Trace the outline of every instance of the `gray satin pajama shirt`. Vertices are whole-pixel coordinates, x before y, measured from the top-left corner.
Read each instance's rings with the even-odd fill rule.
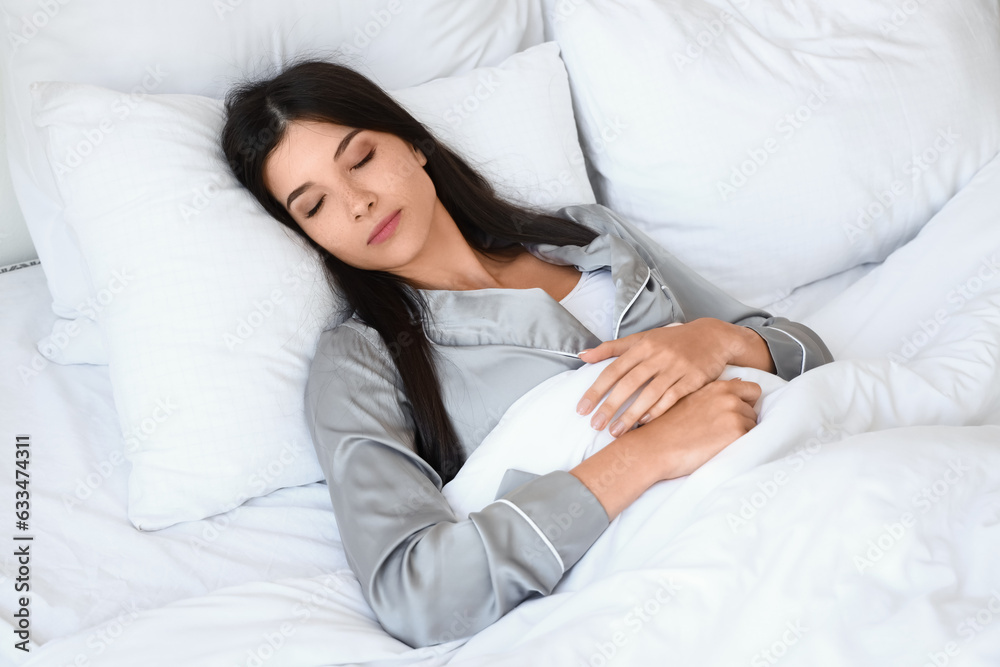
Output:
[[[538,475],[508,469],[492,503],[466,517],[456,515],[441,493],[441,477],[415,453],[411,407],[384,343],[375,331],[353,317],[321,335],[306,387],[306,415],[320,463],[324,471],[347,558],[384,630],[412,647],[432,645],[475,634],[527,599],[548,594],[609,525],[609,517],[592,492],[567,470]],[[486,437],[514,401],[546,379],[585,364],[576,354],[603,342],[542,289],[489,289],[461,291],[422,290],[431,308],[431,320],[424,324],[437,358],[444,403],[467,455]],[[526,249],[545,261],[585,271],[609,266],[615,286],[614,338],[700,317],[712,317],[751,328],[765,339],[779,376],[787,380],[833,359],[823,342],[808,327],[739,303],[689,269],[633,224],[600,204],[567,206],[556,213],[600,232],[588,246],[529,244]]]

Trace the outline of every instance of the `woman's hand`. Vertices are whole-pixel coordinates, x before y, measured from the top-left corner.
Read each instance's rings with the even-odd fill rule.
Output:
[[[579,355],[582,360],[592,364],[611,357],[618,357],[603,370],[594,383],[584,394],[577,408],[578,414],[587,415],[610,388],[610,393],[592,419],[590,424],[600,431],[627,399],[644,384],[649,383],[610,429],[611,435],[617,437],[626,432],[637,422],[645,424],[663,414],[682,398],[717,379],[727,364],[752,367],[774,372],[773,360],[763,339],[751,329],[712,318],[700,318],[684,325],[660,327],[606,342]]]
[[[645,442],[655,443],[661,456],[657,462],[660,478],[666,480],[689,475],[737,439],[743,436],[756,425],[758,419],[753,407],[761,395],[761,388],[758,384],[737,379],[727,381],[717,380],[709,383],[679,400],[675,408],[652,421],[628,437],[640,437]]]
[[[680,399],[672,409],[638,429],[631,431],[612,441],[569,471],[597,497],[611,521],[655,483],[690,474],[756,425],[756,415],[753,406],[761,396],[761,388],[757,383],[734,380],[714,381]]]

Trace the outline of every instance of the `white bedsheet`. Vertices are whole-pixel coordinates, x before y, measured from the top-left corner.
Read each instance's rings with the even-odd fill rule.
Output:
[[[134,531],[124,514],[126,473],[119,464],[72,515],[63,508],[63,494],[121,447],[105,367],[48,367],[37,377],[3,384],[0,406],[17,405],[15,416],[4,415],[4,435],[31,433],[33,490],[32,639],[45,645],[24,665],[66,665],[81,657],[92,665],[561,664],[644,664],[649,655],[683,664],[881,665],[892,664],[1000,664],[1000,571],[993,562],[1000,551],[1000,427],[1000,412],[1000,280],[988,274],[995,254],[1000,254],[1000,163],[993,161],[910,243],[806,318],[841,360],[812,372],[769,394],[760,425],[689,477],[657,484],[623,513],[549,596],[528,601],[471,639],[414,651],[379,630],[343,557],[324,484],[280,490],[213,521],[193,522],[148,535]],[[28,320],[0,322],[1,360],[16,369],[52,320],[46,310],[28,305],[45,301],[35,266],[0,277],[3,301],[23,308]],[[475,454],[480,464],[511,463],[504,449],[527,425],[512,417]],[[215,539],[196,551],[193,539],[228,521]],[[5,641],[2,655],[20,665],[24,658]],[[14,561],[6,555],[1,563],[9,586]],[[9,619],[14,596],[4,595],[0,605]]]

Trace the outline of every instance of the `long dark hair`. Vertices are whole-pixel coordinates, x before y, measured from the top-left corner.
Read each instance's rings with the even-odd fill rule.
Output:
[[[424,168],[434,184],[437,195],[469,244],[482,252],[519,243],[551,243],[559,245],[587,245],[599,234],[594,229],[543,211],[503,200],[489,182],[451,149],[440,141],[375,83],[349,67],[311,58],[291,65],[272,78],[235,84],[225,98],[225,123],[221,135],[221,147],[234,174],[271,216],[300,235],[322,258],[330,285],[345,298],[348,311],[377,331],[391,354],[412,406],[417,454],[437,471],[445,485],[466,461],[454,427],[445,409],[430,346],[422,324],[428,307],[421,293],[408,280],[388,272],[360,269],[341,261],[307,235],[264,185],[264,163],[291,121],[309,120],[390,133],[420,149],[427,159]],[[400,340],[413,341],[401,346]]]

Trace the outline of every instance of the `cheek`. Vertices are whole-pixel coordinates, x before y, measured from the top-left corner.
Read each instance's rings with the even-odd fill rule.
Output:
[[[399,168],[392,170],[391,179],[396,186],[410,190],[422,190],[426,188],[434,188],[423,166],[417,161],[415,157],[409,154],[405,154],[399,157]]]
[[[310,238],[324,248],[330,249],[337,242],[338,236],[336,229],[337,221],[328,216],[318,215],[314,219],[301,222],[299,224],[300,229]]]
[[[315,227],[311,225],[305,226],[300,225],[300,227],[307,236],[324,248],[329,248],[330,244],[329,241],[330,241],[320,228]]]
[[[436,191],[433,182],[422,166],[415,162],[415,167],[410,176],[410,187],[416,192],[418,192],[421,199],[430,200],[436,199]]]

